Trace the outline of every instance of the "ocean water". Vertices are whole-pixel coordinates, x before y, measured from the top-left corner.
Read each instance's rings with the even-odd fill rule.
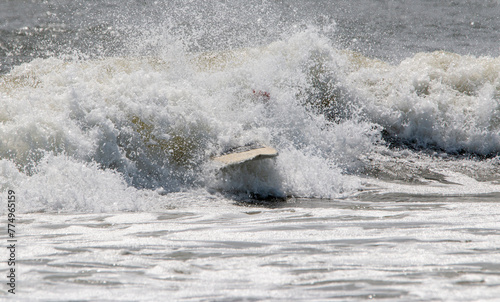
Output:
[[[382,1],[119,1],[3,0],[0,5],[0,201],[2,247],[0,300],[46,301],[499,301],[500,284],[500,2],[496,0],[472,1]],[[276,147],[279,157],[247,163],[231,169],[221,169],[210,159],[226,150],[255,142]]]

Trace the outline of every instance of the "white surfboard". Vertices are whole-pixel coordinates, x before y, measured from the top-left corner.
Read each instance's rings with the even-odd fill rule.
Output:
[[[251,146],[245,146],[237,148],[231,150],[225,154],[213,158],[213,161],[223,165],[224,166],[228,166],[240,164],[250,161],[276,157],[279,153],[274,148],[266,146],[259,146],[253,145]]]

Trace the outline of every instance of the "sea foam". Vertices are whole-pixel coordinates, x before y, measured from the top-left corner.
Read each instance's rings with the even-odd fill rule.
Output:
[[[0,78],[0,100],[4,109],[0,115],[0,149],[4,178],[14,179],[1,187],[20,186],[34,203],[32,209],[85,211],[132,210],[143,208],[137,200],[144,190],[160,190],[162,194],[200,189],[254,193],[262,195],[332,198],[349,195],[363,189],[365,181],[366,155],[389,151],[383,138],[400,142],[410,148],[434,148],[446,152],[468,152],[486,155],[496,154],[500,147],[498,115],[500,63],[497,58],[476,58],[440,52],[419,54],[396,65],[368,58],[354,52],[342,50],[314,28],[308,28],[263,46],[222,51],[190,52],[179,46],[175,52],[165,52],[159,57],[144,56],[110,57],[83,60],[37,59],[19,66]],[[280,153],[277,160],[257,164],[223,177],[210,164],[211,157],[229,148],[256,142],[274,146]],[[109,202],[98,204],[99,195],[106,195]],[[34,191],[29,193],[28,184],[33,185]],[[96,180],[86,185],[88,178]]]

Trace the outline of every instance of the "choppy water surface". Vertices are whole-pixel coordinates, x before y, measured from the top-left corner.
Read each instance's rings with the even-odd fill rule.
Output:
[[[355,200],[319,200],[303,199],[263,205],[253,205],[210,196],[202,202],[190,201],[194,197],[180,194],[174,200],[188,199],[181,205],[167,201],[165,209],[160,212],[84,214],[24,214],[20,252],[24,260],[20,264],[23,280],[20,284],[20,295],[25,301],[42,300],[63,300],[120,301],[155,300],[202,301],[303,301],[350,300],[451,301],[493,301],[497,299],[500,285],[500,254],[498,250],[500,209],[497,195],[468,197],[421,197],[401,194],[376,198],[368,197]]]
[[[9,190],[15,191],[18,280],[16,298],[25,301],[144,301],[167,300],[194,301],[313,301],[378,299],[400,301],[494,301],[500,294],[499,228],[500,174],[500,3],[496,1],[230,1],[3,1],[0,7],[0,212],[6,217]],[[222,171],[210,158],[228,149],[254,143],[274,146],[280,156]],[[6,287],[1,289],[2,298],[12,298]],[[0,272],[7,275],[7,263],[2,261]],[[7,241],[7,229],[0,234]]]

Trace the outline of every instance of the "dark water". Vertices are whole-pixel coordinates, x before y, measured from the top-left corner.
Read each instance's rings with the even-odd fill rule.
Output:
[[[368,1],[364,0],[348,1],[256,1],[236,2],[216,1],[212,2],[186,1],[113,1],[109,0],[77,1],[19,1],[5,0],[0,5],[0,72],[4,73],[22,62],[28,62],[35,58],[77,53],[82,55],[97,56],[117,55],[130,52],[131,38],[148,35],[148,31],[169,30],[178,33],[189,47],[196,50],[223,49],[269,43],[277,39],[281,34],[295,30],[299,27],[312,24],[325,29],[325,34],[345,47],[359,51],[366,55],[392,61],[399,61],[416,53],[442,50],[462,54],[498,56],[500,52],[499,39],[500,26],[498,1]]]

